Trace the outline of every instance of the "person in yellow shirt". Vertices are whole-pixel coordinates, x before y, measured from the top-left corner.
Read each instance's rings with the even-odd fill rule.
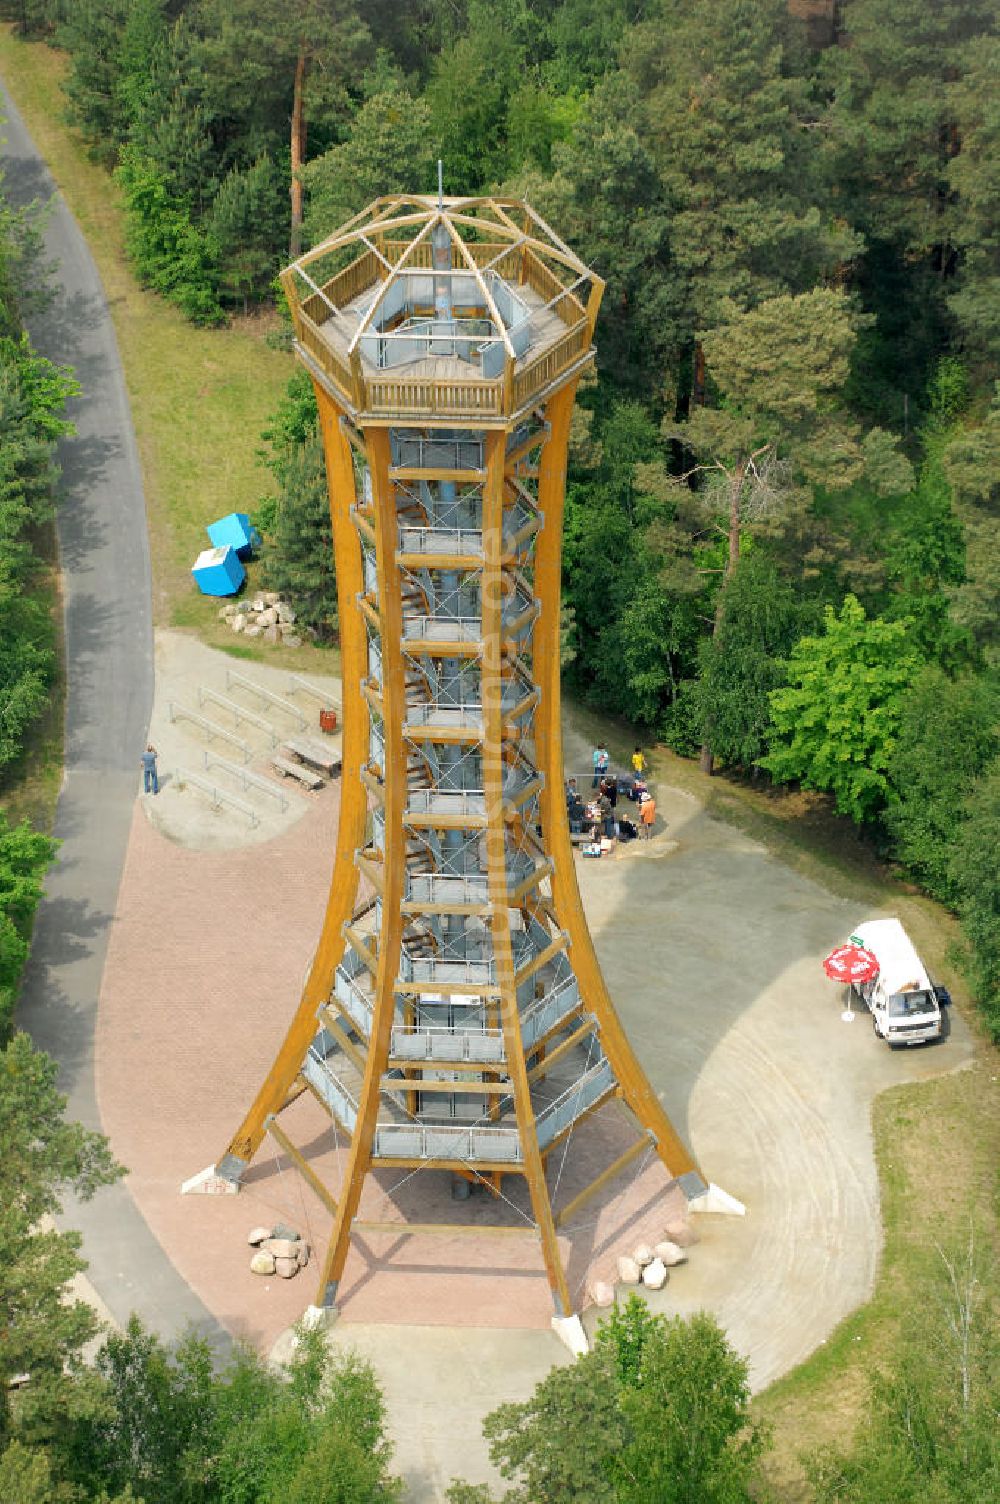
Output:
[[[646,772],[647,763],[643,753],[640,747],[636,746],[631,758],[631,763],[635,777],[643,779]]]

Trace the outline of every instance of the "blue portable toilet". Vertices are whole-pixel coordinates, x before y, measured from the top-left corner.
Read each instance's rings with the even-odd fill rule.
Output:
[[[249,516],[243,513],[233,512],[219,519],[208,526],[207,531],[210,541],[217,547],[231,546],[241,559],[251,557],[253,550],[260,545],[260,535],[252,525]]]
[[[192,574],[202,593],[213,596],[228,596],[237,592],[246,579],[246,572],[233,546],[205,549],[197,558],[192,568]]]

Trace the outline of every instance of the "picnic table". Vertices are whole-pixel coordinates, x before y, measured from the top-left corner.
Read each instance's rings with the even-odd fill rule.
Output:
[[[335,756],[329,747],[305,737],[295,737],[287,740],[284,744],[284,748],[299,761],[323,772],[330,777],[338,775],[341,770],[341,760]]]
[[[283,777],[291,777],[307,788],[314,791],[325,787],[323,778],[299,762],[295,762],[278,755],[271,759],[272,766]]]

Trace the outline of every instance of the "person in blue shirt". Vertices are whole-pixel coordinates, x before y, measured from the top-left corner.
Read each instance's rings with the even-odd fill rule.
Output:
[[[143,770],[144,792],[156,795],[159,791],[157,769],[157,753],[152,744],[148,744],[141,756],[141,762]]]
[[[594,748],[593,755],[593,778],[592,787],[598,788],[602,780],[607,773],[610,760],[608,751],[603,743]]]

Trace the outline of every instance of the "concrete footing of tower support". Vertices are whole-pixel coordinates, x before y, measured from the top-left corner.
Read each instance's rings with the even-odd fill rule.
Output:
[[[746,1208],[744,1204],[714,1183],[709,1183],[707,1190],[688,1200],[688,1210],[693,1213],[710,1213],[742,1217],[746,1215]]]
[[[338,1321],[339,1311],[335,1305],[319,1305],[311,1304],[306,1308],[301,1319],[302,1326],[307,1330],[322,1329],[329,1329]]]
[[[234,1179],[220,1173],[216,1164],[212,1164],[182,1183],[180,1190],[182,1195],[198,1194],[205,1195],[237,1195],[241,1189],[239,1179]]]
[[[552,1330],[567,1349],[577,1358],[589,1353],[589,1343],[579,1315],[572,1315],[567,1317],[553,1316],[551,1320]]]

